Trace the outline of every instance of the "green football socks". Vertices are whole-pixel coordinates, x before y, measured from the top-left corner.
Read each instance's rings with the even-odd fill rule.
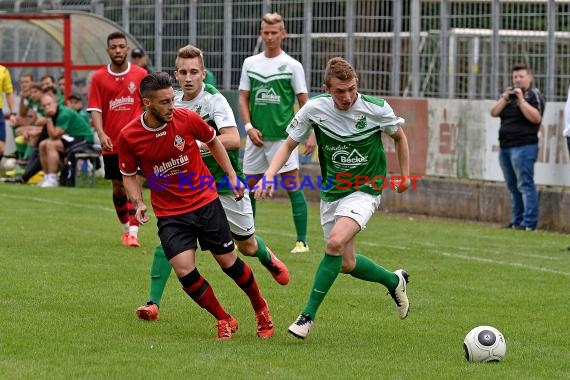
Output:
[[[250,194],[250,201],[252,209],[253,215],[254,219],[255,218],[256,212],[256,198],[255,200],[254,195],[252,191]]]
[[[266,265],[270,263],[271,259],[270,254],[263,240],[260,236],[256,235],[254,235],[254,237],[257,242],[258,248],[256,252],[256,257],[259,259],[260,263]]]
[[[307,228],[308,218],[307,203],[303,191],[297,190],[292,192],[288,192],[292,207],[292,211],[294,223],[297,235],[297,241],[307,242]]]
[[[33,154],[33,153],[38,149],[34,146],[27,145],[24,152],[23,157],[24,160],[28,160]]]
[[[317,310],[340,272],[342,261],[342,256],[333,256],[326,253],[325,254],[318,267],[308,301],[303,311],[303,314],[311,316],[314,321],[315,319]]]
[[[381,283],[391,291],[397,287],[399,280],[396,274],[383,268],[367,257],[357,252],[356,259],[356,264],[353,270],[350,274],[354,277],[366,281]]]
[[[162,245],[158,244],[156,248],[151,269],[150,299],[148,299],[159,307],[164,290],[172,269],[170,262],[166,258]]]

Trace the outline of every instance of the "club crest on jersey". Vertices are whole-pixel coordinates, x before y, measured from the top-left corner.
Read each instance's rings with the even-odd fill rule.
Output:
[[[185,145],[185,141],[180,135],[176,135],[174,141],[174,146],[181,151],[183,151]]]
[[[136,90],[136,86],[134,82],[132,81],[131,81],[128,86],[128,89],[132,95]]]
[[[362,115],[357,117],[356,118],[355,122],[356,120],[355,128],[359,130],[360,130],[364,129],[367,125],[366,115]]]

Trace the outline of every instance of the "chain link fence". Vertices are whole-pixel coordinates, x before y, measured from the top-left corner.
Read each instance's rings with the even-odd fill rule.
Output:
[[[260,19],[265,12],[276,11],[284,16],[288,33],[284,48],[291,55],[303,63],[311,92],[321,92],[322,74],[326,61],[333,56],[342,55],[351,60],[360,76],[360,91],[381,96],[482,99],[494,99],[511,81],[511,65],[520,62],[528,63],[533,72],[536,86],[542,90],[550,101],[565,101],[570,79],[570,1],[538,0],[479,0],[348,0],[334,1],[312,0],[113,0],[0,0],[0,12],[34,12],[52,10],[66,10],[91,12],[112,20],[130,33],[143,45],[157,70],[172,71],[177,49],[190,42],[204,50],[207,67],[216,75],[219,88],[227,90],[237,90],[243,59],[263,49],[258,38]],[[0,60],[24,60],[23,49],[12,49],[13,43],[6,43],[9,33],[0,33]],[[25,36],[16,45],[25,45],[38,36]]]

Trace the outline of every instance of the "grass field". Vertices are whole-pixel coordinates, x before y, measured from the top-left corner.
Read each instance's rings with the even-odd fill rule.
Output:
[[[284,288],[277,285],[255,259],[247,258],[270,305],[276,326],[275,338],[265,341],[256,338],[253,312],[245,296],[206,253],[199,253],[198,266],[230,313],[236,317],[241,325],[231,341],[215,342],[214,318],[194,304],[182,291],[173,274],[166,289],[159,322],[138,321],[133,310],[147,299],[149,267],[157,240],[155,218],[140,231],[141,249],[121,247],[120,234],[107,183],[94,189],[48,189],[0,184],[1,235],[0,252],[1,266],[0,379],[40,378],[59,379],[97,378],[208,379],[564,379],[570,378],[570,252],[564,249],[570,244],[570,237],[556,233],[501,230],[495,226],[416,217],[378,214],[360,235],[358,249],[392,271],[403,266],[410,272],[410,317],[400,322],[384,287],[340,275],[320,310],[316,323],[307,340],[297,340],[287,335],[287,327],[302,310],[324,247],[316,205],[310,205],[310,255],[290,255],[294,238],[288,203],[266,201],[258,205],[257,230],[291,270],[291,283]],[[462,339],[471,328],[485,323],[501,329],[508,344],[506,360],[497,364],[469,364],[463,358]]]

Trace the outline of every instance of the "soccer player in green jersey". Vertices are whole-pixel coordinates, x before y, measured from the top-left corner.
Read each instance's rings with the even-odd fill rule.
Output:
[[[409,168],[409,150],[405,133],[401,127],[405,120],[396,116],[390,106],[382,99],[357,93],[358,78],[353,68],[345,59],[336,57],[327,62],[324,79],[324,88],[327,93],[311,99],[299,111],[287,129],[289,136],[283,146],[279,149],[265,174],[265,181],[259,181],[254,189],[256,198],[264,198],[271,195],[274,186],[271,181],[298,144],[306,139],[313,129],[317,139],[321,170],[325,184],[321,190],[321,223],[326,241],[324,257],[318,267],[308,301],[296,321],[290,325],[289,332],[300,339],[306,337],[316,317],[317,310],[340,272],[362,280],[380,283],[386,287],[394,301],[399,318],[404,319],[408,316],[409,303],[406,291],[408,275],[405,270],[388,271],[356,250],[356,236],[365,226],[379,206],[383,189],[390,185],[386,177],[386,158],[380,134],[385,133],[394,140],[402,178],[397,188],[400,193],[410,187]],[[362,178],[371,179],[363,184]]]
[[[248,186],[253,186],[267,169],[275,153],[287,138],[286,127],[293,118],[295,101],[302,107],[309,98],[302,65],[282,50],[281,44],[286,35],[283,18],[278,13],[268,13],[262,17],[260,35],[264,45],[264,51],[244,60],[240,81],[239,110],[244,123],[247,136],[243,162]],[[279,171],[291,202],[293,216],[297,237],[297,241],[291,253],[302,253],[309,252],[307,241],[307,205],[303,191],[290,185],[299,182],[299,164],[298,153],[296,149]],[[310,154],[314,149],[314,137],[307,142],[305,154]],[[252,196],[252,204],[255,215],[255,201]]]
[[[202,51],[190,44],[178,50],[175,68],[175,76],[182,91],[175,92],[174,105],[178,108],[186,108],[199,114],[216,132],[218,138],[227,151],[231,163],[239,179],[243,181],[243,174],[239,159],[240,139],[232,109],[225,98],[214,86],[205,83],[206,74]],[[232,191],[224,182],[228,178],[205,144],[199,144],[201,155],[215,181],[218,194],[226,215],[236,246],[241,253],[247,256],[255,256],[281,286],[289,283],[289,273],[287,268],[265,244],[264,240],[256,234],[252,209],[248,194],[244,193],[244,199],[236,201]],[[137,309],[136,314],[142,320],[155,320],[159,318],[159,309],[162,295],[172,268],[165,255],[162,245],[157,245],[151,269],[150,297],[148,302]]]

